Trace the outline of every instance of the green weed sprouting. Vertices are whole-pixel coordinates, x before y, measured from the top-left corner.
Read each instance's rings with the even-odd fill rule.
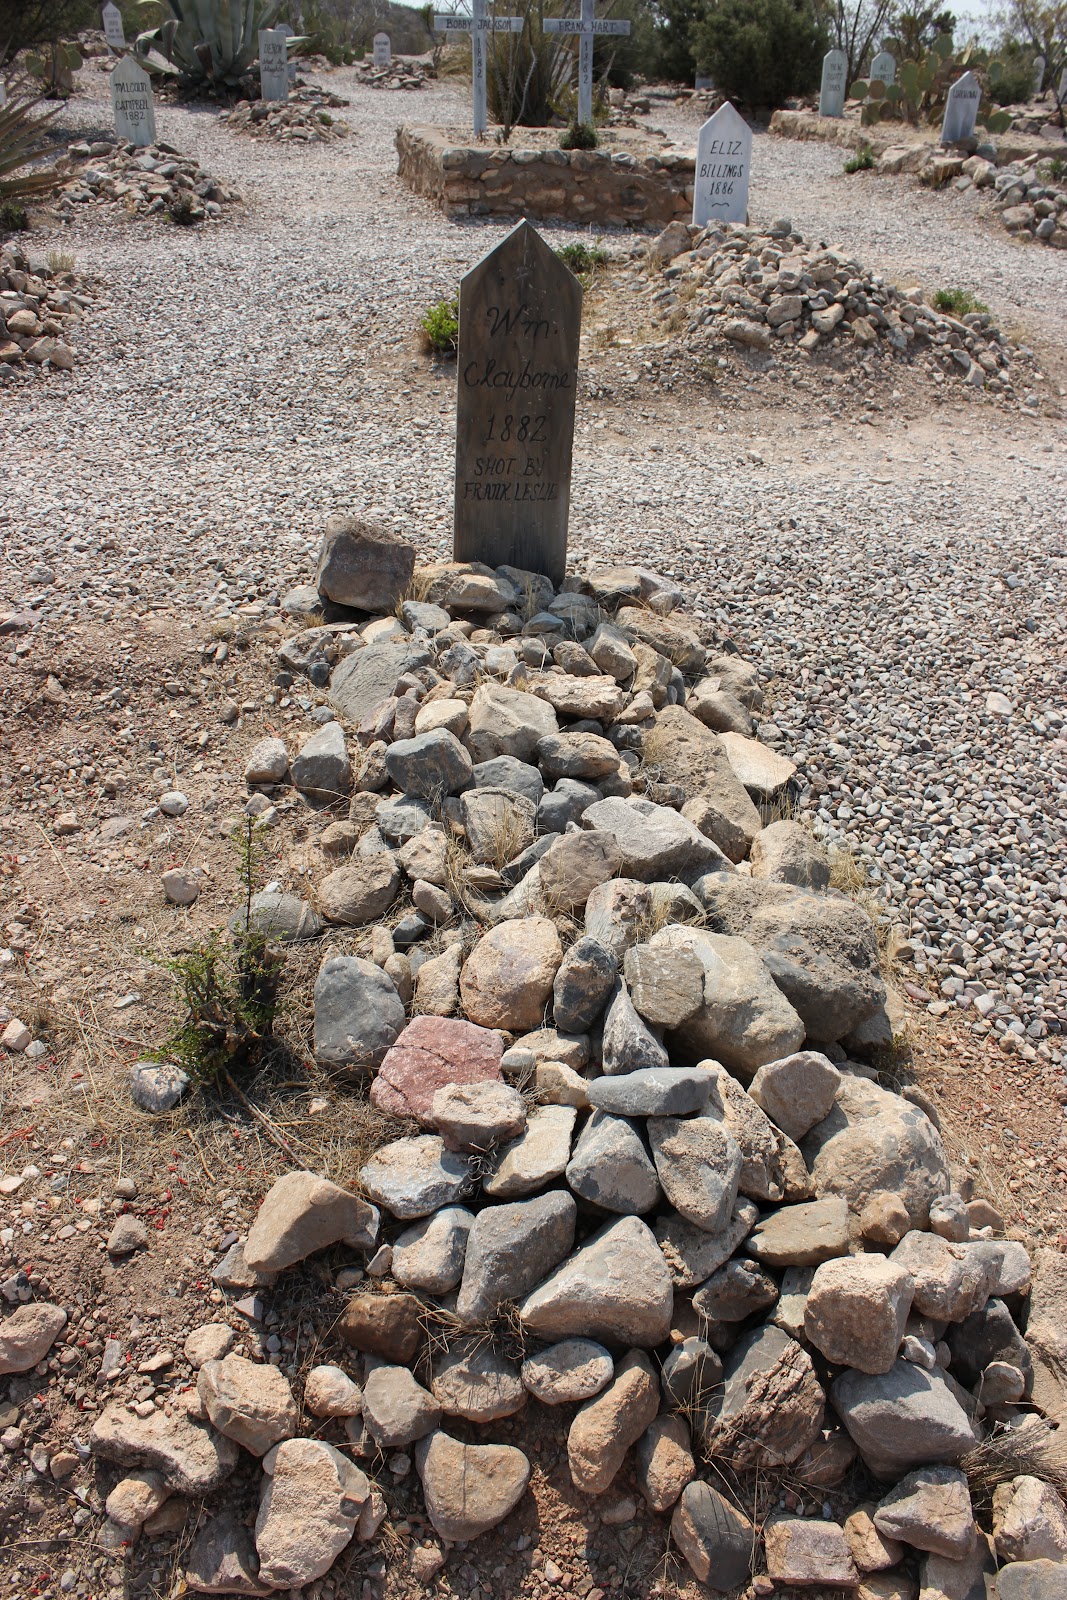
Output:
[[[844,162],[843,172],[850,175],[860,171],[871,170],[875,165],[875,158],[873,150],[870,145],[864,144],[853,155]]]
[[[972,313],[987,313],[989,308],[969,291],[957,288],[938,290],[934,296],[934,305],[936,309],[959,318]]]
[[[440,300],[427,310],[419,322],[428,352],[438,355],[455,356],[458,347],[459,317],[459,305],[458,296]]]
[[[235,830],[234,841],[238,855],[238,877],[246,889],[243,924],[230,931],[214,929],[203,941],[158,963],[175,981],[185,1014],[166,1042],[151,1055],[155,1060],[178,1063],[198,1085],[250,1075],[273,1045],[273,1032],[282,957],[269,946],[266,934],[252,926],[251,905],[257,874],[256,843],[250,818],[243,829]]]

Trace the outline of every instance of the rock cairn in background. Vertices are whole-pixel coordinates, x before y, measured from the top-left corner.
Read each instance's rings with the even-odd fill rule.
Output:
[[[77,358],[77,348],[71,341],[90,301],[80,277],[73,271],[50,265],[48,258],[11,240],[0,249],[0,383],[33,371],[71,371]]]
[[[94,142],[78,142],[67,146],[71,174],[59,192],[58,210],[61,216],[74,217],[86,206],[107,206],[140,215],[164,216],[178,210],[180,221],[194,223],[221,219],[224,207],[239,201],[241,197],[200,168],[193,158],[182,156],[173,146],[161,142],[145,148],[103,140]]]
[[[426,63],[418,60],[394,57],[387,66],[377,66],[369,59],[355,64],[354,70],[360,83],[366,87],[390,90],[418,90],[430,84],[436,76]]]
[[[968,155],[934,146],[889,147],[878,159],[877,170],[884,173],[915,172],[921,184],[933,188],[949,187],[961,193],[973,188],[991,191],[995,213],[1006,230],[1062,250],[1067,248],[1067,191],[1062,180],[1053,177],[1048,161],[1037,154],[1002,166],[978,152]]]
[[[337,116],[330,106],[314,102],[306,104],[291,98],[287,103],[242,100],[220,118],[232,132],[256,138],[270,138],[282,142],[334,142],[348,137],[351,132],[349,123]]]
[[[193,1334],[198,1389],[180,1418],[111,1404],[94,1422],[95,1454],[138,1470],[108,1512],[118,1528],[157,1502],[148,1491],[205,1494],[227,1479],[242,1449],[263,1463],[254,1533],[223,1512],[201,1524],[185,1568],[192,1589],[298,1587],[323,1575],[351,1538],[373,1539],[386,1508],[371,1482],[381,1460],[414,1459],[429,1520],[443,1544],[476,1540],[520,1505],[532,1479],[530,1457],[497,1437],[498,1425],[534,1404],[561,1418],[572,1487],[599,1501],[628,1470],[698,1580],[723,1591],[759,1580],[898,1596],[962,1596],[999,1560],[1017,1575],[1002,1593],[1052,1600],[1067,1574],[1067,1514],[1053,1486],[1031,1473],[1005,1479],[981,1528],[962,1466],[992,1431],[1038,1429],[1042,1361],[1023,1338],[1031,1259],[947,1156],[932,1106],[885,1089],[868,1059],[890,1036],[873,924],[830,884],[831,863],[807,828],[773,816],[795,769],[753,736],[763,690],[749,662],[707,648],[672,587],[642,568],[592,569],[555,590],[536,573],[441,562],[416,568],[412,547],[366,522],[335,518],[326,531],[316,585],[287,596],[286,610],[330,616],[279,647],[281,670],[326,686],[334,713],[294,751],[266,737],[247,756],[251,812],[266,816],[271,792],[290,782],[321,814],[316,907],[276,890],[253,898],[251,918],[278,943],[327,937],[313,992],[317,1060],[407,1129],[377,1148],[345,1189],[310,1172],[289,1172],[272,1186],[222,1282],[264,1294],[309,1255],[333,1246],[347,1300],[332,1361],[309,1372],[300,1395],[279,1369],[229,1354],[228,1329]],[[759,1504],[749,1490],[765,1474],[784,1474],[813,1494],[815,1517]],[[13,1329],[17,1360],[30,1362],[54,1331]]]
[[[1017,354],[987,313],[973,313],[960,320],[925,305],[920,289],[902,291],[839,251],[810,245],[784,220],[765,230],[716,223],[704,229],[678,222],[669,225],[650,248],[649,261],[654,280],[648,296],[660,319],[686,317],[684,339],[691,349],[706,351],[710,337],[759,352],[808,357],[823,349],[923,358],[975,387],[1004,395],[1013,393],[1011,366]]]

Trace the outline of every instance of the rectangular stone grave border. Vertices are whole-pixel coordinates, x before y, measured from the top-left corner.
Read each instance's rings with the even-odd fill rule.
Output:
[[[693,207],[694,157],[667,151],[641,158],[627,152],[477,147],[460,146],[433,127],[401,127],[396,134],[400,178],[416,193],[433,201],[449,217],[530,218],[660,230],[673,220],[688,221]]]

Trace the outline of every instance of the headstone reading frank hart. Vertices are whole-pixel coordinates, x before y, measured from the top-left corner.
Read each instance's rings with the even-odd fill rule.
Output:
[[[391,43],[390,36],[384,32],[378,32],[373,39],[373,67],[378,68],[383,68],[391,65]]]
[[[819,106],[819,116],[842,117],[847,86],[846,81],[848,61],[845,53],[838,49],[833,49],[824,56],[822,70]]]
[[[122,16],[118,7],[109,1],[102,8],[102,22],[105,39],[109,49],[121,53],[126,49]]]
[[[149,74],[142,69],[132,57],[125,57],[116,64],[110,75],[110,81],[116,136],[121,141],[144,147],[154,144],[156,137],[153,96]]]
[[[896,61],[892,54],[886,51],[880,51],[873,59],[869,75],[871,81],[878,80],[888,87],[895,82]]]
[[[974,133],[981,97],[981,84],[973,72],[967,72],[950,88],[947,98],[941,133],[941,144],[948,145],[969,139]]]
[[[258,34],[261,87],[261,98],[265,101],[287,102],[288,96],[287,35],[276,29],[262,29]]]
[[[694,225],[703,226],[714,220],[744,224],[747,218],[752,141],[751,130],[733,106],[727,101],[700,129],[697,144],[692,221]]]
[[[454,533],[454,559],[511,565],[545,574],[557,587],[565,575],[572,452],[582,298],[581,285],[530,224],[523,220],[462,279],[460,289]]]

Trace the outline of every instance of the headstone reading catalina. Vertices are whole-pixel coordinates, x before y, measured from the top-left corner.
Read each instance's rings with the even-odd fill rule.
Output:
[[[824,56],[822,71],[819,105],[819,116],[842,117],[846,94],[847,58],[844,52],[834,48]]]
[[[265,101],[288,101],[288,90],[287,35],[276,29],[262,29],[258,34],[261,87],[261,98]]]
[[[102,18],[103,30],[106,42],[110,49],[119,53],[123,52],[126,47],[122,15],[118,7],[109,0],[102,8]]]
[[[969,139],[974,133],[981,97],[981,84],[973,72],[966,72],[950,89],[947,98],[941,133],[941,144],[948,145]]]
[[[378,32],[373,39],[373,66],[377,68],[383,68],[391,65],[391,43],[390,36],[384,32]]]
[[[896,61],[892,54],[887,51],[880,51],[873,59],[869,75],[871,81],[878,80],[888,87],[895,82]]]
[[[454,549],[455,560],[511,565],[545,574],[558,587],[565,575],[572,452],[582,295],[580,283],[528,222],[522,221],[463,278],[460,287]]]
[[[111,71],[110,81],[116,136],[118,140],[145,147],[155,143],[156,131],[152,90],[150,77],[132,57],[127,56],[118,62]]]
[[[752,142],[752,132],[731,103],[727,102],[705,122],[699,132],[697,144],[692,221],[694,225],[704,226],[713,221],[745,223],[747,219]]]

